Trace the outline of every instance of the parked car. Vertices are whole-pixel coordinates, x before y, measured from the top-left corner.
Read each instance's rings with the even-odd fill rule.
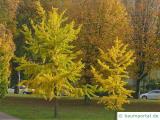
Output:
[[[14,93],[14,87],[10,88],[8,88],[8,93]]]
[[[25,88],[27,87],[23,86],[19,86],[19,93],[23,93]],[[8,93],[14,93],[15,89],[15,87],[10,87],[12,88],[8,88]]]
[[[32,94],[35,90],[34,89],[30,89],[26,87],[23,91],[23,94]]]
[[[153,90],[147,93],[141,94],[140,97],[142,99],[160,99],[160,90]]]
[[[31,94],[36,90],[32,89],[27,88],[29,87],[24,86],[19,86],[19,93],[22,94]],[[14,91],[15,87],[10,88],[8,89],[8,93],[14,93]]]

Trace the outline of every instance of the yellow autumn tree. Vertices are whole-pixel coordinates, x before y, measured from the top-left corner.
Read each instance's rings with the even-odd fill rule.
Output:
[[[15,48],[12,38],[12,35],[10,31],[2,24],[0,24],[0,98],[3,98],[7,93],[9,82],[10,72],[11,74],[10,66],[10,62],[13,56],[14,56],[14,52]]]
[[[131,96],[132,91],[131,90],[127,90],[125,87],[127,84],[128,83],[124,81],[129,78],[129,76],[127,70],[128,66],[129,66],[134,62],[134,58],[133,56],[134,52],[132,50],[128,50],[128,45],[123,44],[122,41],[117,38],[114,44],[111,49],[109,49],[107,53],[100,49],[101,58],[99,60],[98,58],[99,70],[98,70],[94,67],[92,67],[92,71],[94,75],[94,78],[98,84],[101,89],[109,95],[105,96],[104,96],[100,98],[99,103],[103,103],[107,109],[114,110],[122,110],[123,108],[123,104],[128,103],[129,103],[129,100],[127,98]]]
[[[17,68],[18,71],[23,71],[28,78],[27,80],[23,80],[20,84],[26,85],[30,88],[35,89],[35,94],[43,96],[46,100],[51,101],[53,98],[55,102],[54,110],[55,108],[54,114],[57,118],[57,98],[64,95],[74,97],[79,95],[83,95],[83,90],[76,87],[76,83],[80,78],[82,69],[84,65],[83,65],[81,61],[78,57],[81,53],[78,51],[74,51],[75,47],[73,43],[77,38],[80,31],[81,26],[75,27],[75,22],[73,21],[67,24],[67,17],[64,16],[65,12],[59,14],[58,9],[54,8],[53,7],[51,11],[47,12],[41,6],[39,2],[36,2],[40,13],[42,13],[42,16],[38,24],[31,19],[30,23],[34,31],[34,33],[26,24],[21,31],[25,38],[26,48],[27,54],[20,58],[17,58],[17,62],[19,62],[19,66]]]

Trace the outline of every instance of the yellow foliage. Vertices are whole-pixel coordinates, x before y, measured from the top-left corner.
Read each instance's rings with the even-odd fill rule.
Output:
[[[12,38],[12,36],[11,32],[7,29],[6,28],[4,25],[0,24],[0,98],[5,96],[7,93],[8,86],[9,82],[8,80],[10,75],[11,70],[10,69],[10,62],[13,56],[14,56],[14,52],[15,48]]]
[[[99,85],[108,95],[101,98],[100,97],[99,103],[103,103],[104,104],[106,108],[113,110],[121,110],[124,103],[129,103],[128,97],[131,97],[132,90],[128,90],[124,87],[128,84],[124,80],[129,78],[127,70],[127,67],[133,63],[134,62],[134,58],[133,56],[134,52],[131,50],[127,50],[127,45],[123,44],[122,41],[117,38],[114,44],[111,49],[109,49],[107,53],[104,53],[100,48],[101,58],[102,59],[98,59],[98,63],[100,67],[100,69],[102,70],[98,71],[93,67],[92,66],[92,71],[94,75],[94,78]]]
[[[28,80],[23,81],[21,84],[28,86],[30,88],[35,89],[35,93],[42,96],[49,101],[56,97],[65,95],[68,96],[75,96],[82,95],[83,93],[82,89],[75,87],[77,80],[79,80],[81,71],[84,65],[82,64],[81,60],[78,60],[79,52],[72,51],[75,46],[71,43],[77,39],[78,34],[80,31],[80,26],[77,28],[75,28],[74,21],[68,24],[64,24],[67,19],[64,15],[65,12],[58,14],[58,9],[52,8],[52,10],[48,12],[45,11],[44,12],[39,3],[37,3],[38,8],[39,12],[42,16],[40,22],[38,24],[33,21],[31,21],[32,28],[34,29],[34,34],[27,25],[23,25],[23,34],[24,34],[27,46],[26,48],[27,52],[31,54],[30,56],[23,57],[21,58],[16,58],[20,65],[16,70],[21,70],[28,76]]]

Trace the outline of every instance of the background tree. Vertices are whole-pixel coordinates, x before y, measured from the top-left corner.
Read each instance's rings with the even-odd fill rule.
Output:
[[[10,73],[11,72],[10,69],[10,61],[12,58],[14,54],[14,44],[12,39],[12,35],[10,31],[6,29],[4,25],[0,24],[0,97],[4,97],[7,94],[8,90],[9,81]]]
[[[157,15],[157,4],[158,4],[156,0],[136,0],[135,3],[135,8],[133,13],[132,11],[132,16],[134,29],[133,44],[133,46],[135,50],[136,60],[134,68],[135,68],[133,78],[134,79],[136,80],[136,96],[135,96],[137,99],[140,93],[140,84],[141,82],[156,65],[157,67],[157,64],[160,58],[159,51],[157,35],[157,26],[156,26],[158,18]]]
[[[8,29],[7,31],[10,31],[9,34],[11,36],[13,35],[13,39],[14,39],[14,35],[13,34],[16,32],[16,11],[18,6],[19,0],[1,0],[0,3],[0,23],[4,24],[6,28],[7,29]],[[12,72],[12,68],[14,67],[13,64],[10,66],[12,66],[11,69],[11,74]],[[12,83],[12,79],[9,80],[11,80],[10,83]],[[6,30],[4,30],[4,34],[5,32]],[[11,62],[12,63],[12,59]]]
[[[51,8],[53,9],[47,13],[41,6],[42,14],[41,20],[37,23],[31,20],[30,24],[31,28],[26,25],[23,26],[23,32],[26,42],[25,40],[26,45],[26,49],[29,55],[25,57],[17,59],[20,65],[17,69],[23,71],[28,76],[28,80],[23,81],[22,84],[24,84],[31,88],[35,89],[35,93],[43,96],[46,100],[51,101],[54,97],[55,103],[55,118],[57,115],[57,98],[64,95],[71,96],[76,96],[83,93],[81,89],[76,88],[76,83],[80,76],[81,71],[84,66],[78,58],[79,52],[74,51],[75,46],[73,45],[73,41],[77,39],[77,36],[80,31],[80,26],[77,28],[75,28],[75,24],[73,20],[70,24],[65,24],[67,19],[64,15],[64,12],[58,15],[58,9]]]
[[[0,3],[0,23],[1,23],[5,24],[7,29],[10,29],[12,33],[16,31],[16,18],[15,20],[16,16],[16,12],[19,2],[19,0],[1,0]]]
[[[102,49],[100,49],[101,57],[102,58],[98,59],[98,63],[100,68],[97,70],[93,67],[92,66],[92,71],[95,79],[100,88],[104,90],[108,95],[101,98],[100,97],[99,103],[103,103],[107,109],[116,110],[122,109],[122,105],[129,102],[128,97],[130,97],[132,92],[131,90],[127,90],[125,87],[127,84],[128,83],[124,81],[129,78],[127,70],[128,66],[130,66],[134,61],[133,53],[135,53],[131,50],[128,50],[128,45],[123,44],[122,41],[117,39],[111,49],[110,48],[106,54]]]

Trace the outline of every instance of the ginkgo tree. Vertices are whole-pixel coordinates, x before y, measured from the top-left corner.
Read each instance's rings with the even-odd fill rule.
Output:
[[[6,95],[8,91],[6,90],[8,90],[9,82],[10,72],[11,74],[10,66],[10,62],[11,60],[14,55],[15,46],[14,45],[11,32],[7,29],[6,28],[3,24],[0,24],[0,98],[2,98]]]
[[[106,108],[113,110],[119,110],[123,109],[123,104],[128,103],[129,101],[127,98],[130,96],[133,91],[129,90],[128,90],[124,87],[128,84],[124,80],[128,79],[129,77],[127,70],[127,67],[131,65],[134,61],[134,57],[133,56],[134,52],[132,50],[128,50],[128,45],[123,44],[123,42],[117,38],[114,43],[114,47],[113,45],[111,49],[109,49],[107,53],[100,49],[100,53],[101,55],[100,59],[98,59],[99,68],[100,68],[98,72],[95,67],[92,67],[92,73],[93,71],[95,81],[96,81],[101,89],[109,95],[105,96],[104,96],[100,98],[99,103],[103,103],[104,104]]]
[[[55,109],[54,114],[56,118],[57,115],[57,98],[64,95],[69,96],[77,96],[83,94],[83,90],[79,88],[76,88],[76,83],[80,76],[81,71],[84,66],[78,56],[79,56],[80,52],[74,50],[75,46],[71,43],[77,39],[81,26],[75,27],[74,21],[67,24],[67,19],[64,15],[64,12],[60,14],[56,8],[52,8],[51,11],[47,12],[40,6],[39,6],[41,10],[42,16],[40,20],[36,23],[31,20],[31,29],[24,24],[22,32],[25,37],[27,54],[22,57],[17,59],[20,65],[17,69],[24,72],[28,77],[28,79],[21,82],[21,84],[28,86],[30,88],[35,89],[35,94],[42,95],[46,100],[50,101],[55,98]]]

